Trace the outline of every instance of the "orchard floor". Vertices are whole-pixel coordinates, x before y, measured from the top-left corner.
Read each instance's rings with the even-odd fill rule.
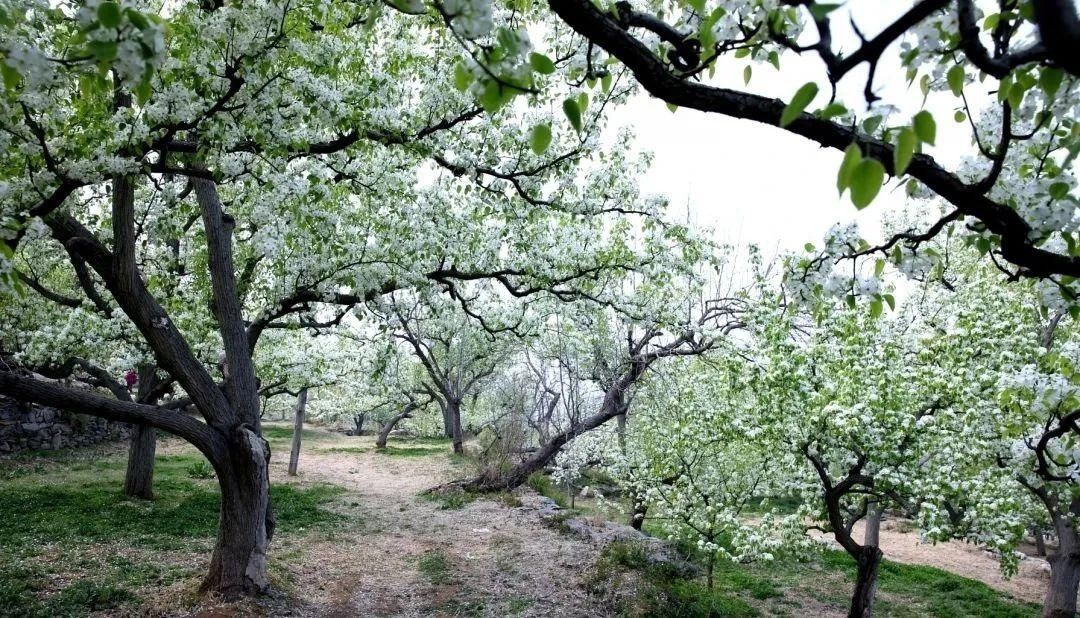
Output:
[[[388,451],[375,452],[371,437],[348,437],[319,429],[305,429],[299,477],[286,476],[290,427],[270,423],[265,430],[273,449],[271,472],[279,529],[270,549],[274,595],[254,602],[226,605],[198,596],[196,590],[211,551],[216,520],[216,487],[197,452],[175,439],[159,444],[155,500],[150,503],[120,499],[118,492],[124,469],[123,445],[0,459],[0,616],[199,616],[210,618],[245,615],[302,616],[612,616],[611,596],[587,584],[603,548],[544,524],[537,510],[542,499],[529,489],[491,499],[431,500],[422,491],[470,472],[469,463],[452,456],[446,441],[392,441]],[[1046,575],[1025,560],[1019,577],[1002,582],[993,558],[960,544],[918,546],[916,535],[893,529],[882,533],[888,559],[937,567],[985,582],[957,577],[933,568],[887,563],[883,569],[878,616],[1032,616],[1046,584]],[[736,615],[797,616],[844,616],[851,573],[845,557],[833,551],[818,561],[718,568],[717,591]]]

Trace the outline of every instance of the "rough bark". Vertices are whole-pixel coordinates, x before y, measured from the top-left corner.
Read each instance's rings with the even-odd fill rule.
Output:
[[[376,448],[380,449],[385,448],[388,437],[390,433],[398,423],[406,418],[410,418],[412,412],[416,406],[411,403],[406,405],[404,409],[384,424],[380,430],[376,442]]]
[[[288,476],[296,476],[301,445],[302,434],[307,397],[308,392],[307,388],[303,388],[299,393],[295,410],[294,425],[288,469]]]
[[[149,500],[153,498],[153,484],[154,462],[156,450],[156,433],[153,427],[146,424],[135,424],[132,429],[123,493],[127,496]],[[137,399],[140,403],[152,403],[157,397],[152,395],[157,385],[155,366],[140,366],[139,371]]]
[[[640,502],[635,500],[630,519],[630,524],[633,529],[641,531],[647,512],[648,506],[644,501]]]
[[[877,546],[863,546],[855,556],[857,568],[856,584],[848,614],[849,618],[869,618],[872,614],[872,607],[876,591],[878,570],[883,554]]]
[[[153,499],[153,484],[154,462],[156,450],[156,433],[152,426],[145,424],[135,424],[132,430],[123,492],[125,496],[149,500]]]
[[[451,436],[453,440],[453,452],[457,454],[463,454],[463,432],[461,422],[460,405],[460,401],[448,399],[446,403],[446,408],[451,426]]]
[[[207,575],[200,588],[201,592],[213,591],[228,599],[265,592],[268,588],[267,563],[267,550],[273,529],[272,519],[268,519],[269,508],[268,445],[256,431],[242,425],[236,429],[225,451],[216,453],[210,458],[217,474],[221,491],[221,505],[217,540]]]
[[[1077,613],[1077,592],[1080,585],[1080,538],[1070,517],[1058,517],[1055,527],[1059,541],[1058,551],[1048,558],[1051,569],[1050,583],[1045,599],[1042,614],[1043,618],[1073,618]]]
[[[864,532],[864,546],[879,547],[879,542],[880,526],[882,521],[883,511],[878,503],[874,502],[868,505],[868,510]]]

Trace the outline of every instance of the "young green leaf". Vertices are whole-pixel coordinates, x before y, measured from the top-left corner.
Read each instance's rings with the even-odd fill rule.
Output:
[[[751,79],[752,75],[752,66],[748,65],[743,69],[743,75],[744,85],[748,85]]]
[[[1054,97],[1060,88],[1064,77],[1064,70],[1054,67],[1046,67],[1041,70],[1039,78],[1039,85],[1050,98]]]
[[[562,105],[564,113],[575,130],[579,132],[582,130],[582,115],[581,108],[577,99],[575,98],[567,98]]]
[[[842,196],[844,192],[850,185],[852,174],[855,168],[862,160],[862,154],[858,145],[853,142],[844,150],[844,157],[838,171],[837,184],[839,195]]]
[[[923,142],[933,145],[936,138],[936,123],[932,115],[927,110],[922,110],[915,115],[913,119],[913,126],[916,136]]]
[[[551,143],[552,139],[552,132],[549,124],[541,124],[534,127],[530,136],[530,144],[533,151],[537,154],[542,154],[547,150]]]
[[[951,91],[957,97],[962,95],[965,77],[965,72],[962,66],[958,64],[952,67],[947,73],[947,81]]]
[[[872,318],[880,317],[883,312],[883,305],[881,299],[876,298],[871,301],[870,306],[870,314]]]
[[[470,85],[474,80],[474,76],[467,68],[464,64],[459,62],[455,67],[455,86],[458,90],[463,92],[467,90]]]
[[[868,206],[878,194],[884,182],[885,174],[884,166],[874,158],[863,158],[851,172],[850,182],[851,198],[854,205],[860,210]]]
[[[119,26],[121,21],[121,10],[118,3],[110,0],[107,0],[99,5],[97,11],[98,22],[105,28],[115,28]]]
[[[555,64],[547,55],[534,52],[529,55],[529,63],[534,70],[542,74],[551,74],[555,72],[556,68]]]
[[[808,82],[798,89],[788,104],[783,111],[779,123],[779,127],[785,127],[798,118],[799,116],[813,100],[816,96],[819,90],[817,84],[813,82]]]
[[[913,130],[907,127],[903,127],[898,133],[896,146],[894,150],[894,174],[898,176],[905,172],[913,157],[918,145],[918,138]]]

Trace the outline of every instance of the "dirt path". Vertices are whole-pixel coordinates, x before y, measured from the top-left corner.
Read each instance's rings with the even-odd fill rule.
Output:
[[[451,466],[447,447],[433,447],[429,455],[390,455],[374,452],[372,439],[321,435],[302,450],[299,479],[286,477],[287,452],[275,456],[270,466],[274,483],[328,482],[354,491],[364,520],[355,539],[337,538],[305,546],[299,563],[292,566],[289,575],[304,604],[304,614],[324,616],[552,616],[609,616],[597,600],[590,599],[579,583],[600,549],[543,526],[536,512],[540,499],[531,492],[521,497],[521,507],[481,499],[456,509],[445,509],[441,503],[420,497],[421,492],[466,471]]]
[[[349,437],[314,429],[301,454],[299,478],[286,476],[287,446],[278,445],[270,468],[274,483],[329,483],[349,489],[353,517],[358,511],[361,522],[346,534],[307,540],[281,575],[301,605],[290,609],[306,616],[578,616],[601,617],[612,615],[599,599],[589,597],[582,583],[601,548],[580,538],[566,536],[544,525],[537,512],[541,499],[530,491],[522,492],[520,507],[493,500],[477,500],[458,508],[445,508],[443,503],[420,496],[423,491],[453,478],[468,475],[463,463],[452,461],[447,445],[398,444],[399,454],[376,453],[371,437]],[[933,566],[980,581],[1022,600],[1040,602],[1049,578],[1037,559],[1022,560],[1018,575],[1007,581],[1001,575],[995,558],[976,546],[957,542],[921,544],[917,533],[903,532],[887,521],[879,536],[887,558],[902,563]]]

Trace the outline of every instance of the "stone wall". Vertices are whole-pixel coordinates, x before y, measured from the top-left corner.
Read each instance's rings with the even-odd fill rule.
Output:
[[[93,416],[69,413],[48,407],[22,403],[0,396],[0,454],[29,450],[50,450],[78,446],[85,446],[125,438],[129,435],[129,426],[124,423],[112,422]]]

